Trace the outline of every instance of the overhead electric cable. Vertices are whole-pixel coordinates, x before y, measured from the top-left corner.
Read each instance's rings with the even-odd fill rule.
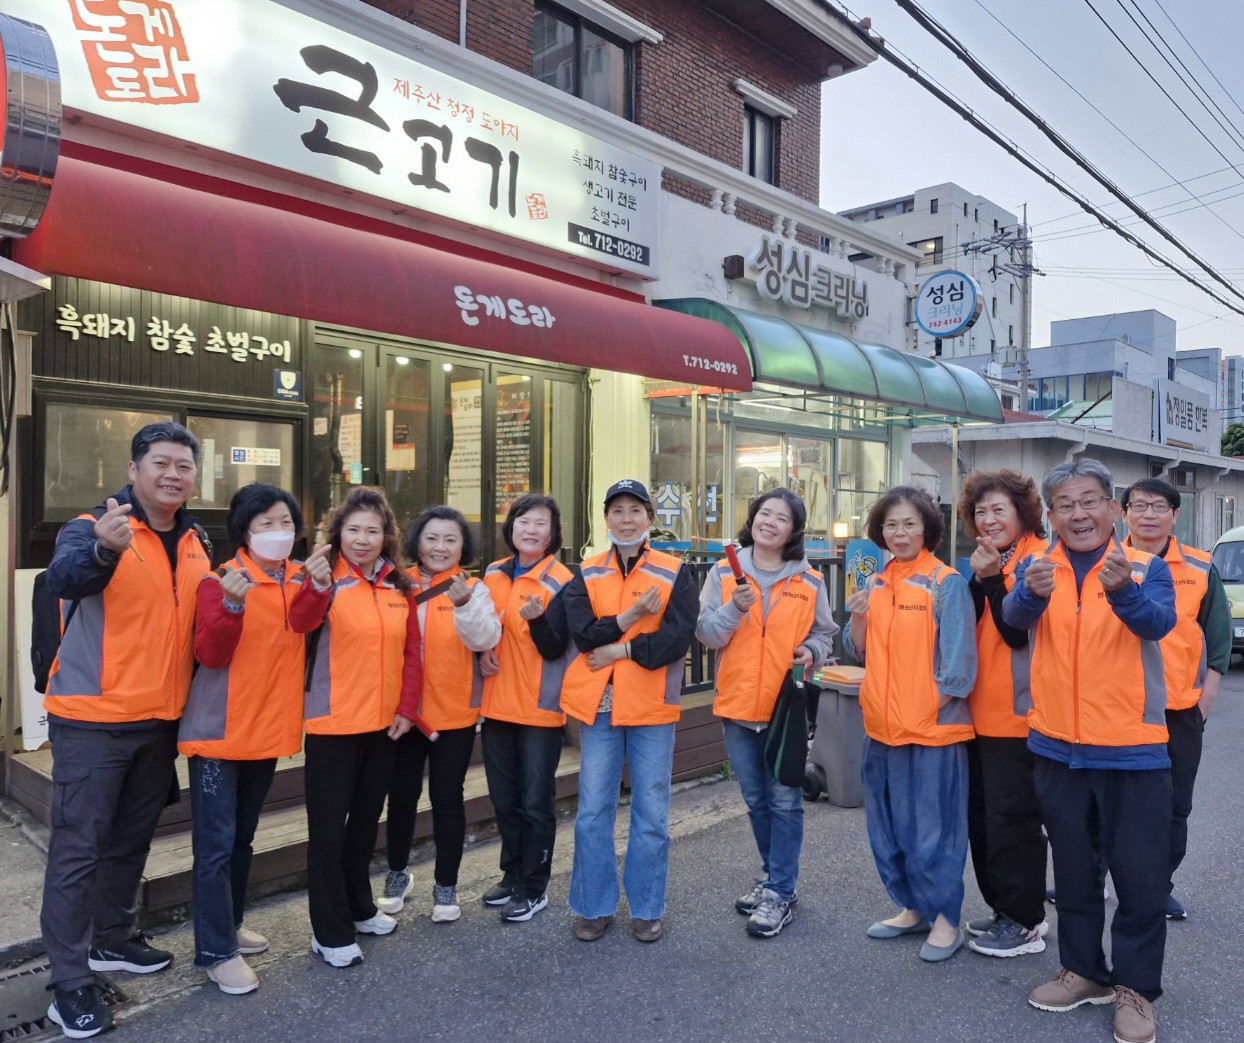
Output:
[[[882,41],[875,39],[845,12],[826,0],[817,0],[818,6],[844,25],[867,46],[893,66],[901,71],[1043,180],[1103,223],[1113,228],[1120,237],[1176,273],[1210,297],[1237,314],[1244,315],[1244,307],[1224,298],[1215,290],[1134,235],[1085,197],[1027,155],[1015,144],[1007,139],[954,96]]]
[[[1156,5],[1179,35],[1192,53],[1211,76],[1214,81],[1239,112],[1244,116],[1244,110],[1231,92],[1201,55],[1197,48],[1191,42],[1160,0],[1154,0]]]
[[[1152,36],[1140,25],[1128,9],[1123,0],[1116,0],[1117,4],[1172,71],[1184,86],[1197,100],[1224,130],[1223,123],[1210,111],[1209,104],[1213,106],[1231,128],[1229,132],[1236,144],[1244,146],[1244,133],[1218,104],[1157,29],[1149,18],[1134,0],[1127,0],[1153,32]],[[1162,46],[1174,58],[1186,75],[1180,73],[1163,52]],[[1189,82],[1189,78],[1197,89],[1193,90]],[[1198,95],[1198,89],[1205,99]]]
[[[1196,177],[1180,180],[1174,174],[1051,65],[980,0],[972,1],[1047,69],[1136,149],[1142,155],[1172,180],[1172,186],[1182,187],[1193,201],[1201,199],[1186,186],[1192,181],[1200,179]],[[1233,224],[1215,211],[1206,203],[1201,204],[1237,237],[1244,241],[1244,234]],[[1133,198],[1150,193],[1135,193]],[[1240,172],[1236,167],[1231,169]]]
[[[1244,292],[1218,273],[1215,268],[1153,217],[1089,160],[967,50],[947,29],[912,0],[894,0],[897,5],[965,65],[978,79],[1019,112],[1065,155],[1124,204],[1140,219],[1199,267],[1211,278],[1237,297],[1244,301]]]
[[[1148,67],[1120,36],[1093,4],[1091,0],[1084,0],[1088,7],[1121,46],[1125,50],[1178,111],[1206,142],[1219,154],[1222,159],[1236,169],[1239,168],[1187,113],[1185,108],[1174,98],[1166,88],[1153,74]]]

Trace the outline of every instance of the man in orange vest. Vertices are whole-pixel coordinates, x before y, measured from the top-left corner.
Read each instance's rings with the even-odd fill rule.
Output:
[[[45,702],[53,751],[52,829],[40,919],[55,991],[48,1016],[74,1038],[91,1037],[113,1025],[94,972],[116,970],[147,974],[165,968],[174,958],[135,931],[138,888],[156,825],[173,787],[178,728],[192,676],[196,587],[211,567],[204,534],[184,508],[195,487],[200,443],[182,425],[162,421],[142,428],[132,439],[128,486],[108,499],[105,506],[68,522],[61,530],[48,574],[50,592],[61,600],[64,618],[76,602],[50,674]]]
[[[1207,552],[1187,546],[1172,534],[1181,506],[1181,494],[1168,483],[1155,477],[1134,482],[1124,493],[1122,504],[1129,531],[1126,544],[1164,559],[1173,573],[1178,623],[1162,644],[1167,669],[1168,699],[1166,714],[1173,797],[1170,856],[1171,877],[1183,860],[1187,846],[1187,828],[1207,717],[1218,692],[1220,680],[1230,665],[1232,638],[1230,606],[1220,577]],[[1187,912],[1172,891],[1167,895],[1166,914],[1167,920],[1186,920]]]
[[[1055,539],[1047,552],[1029,555],[1016,570],[1014,587],[1002,603],[1005,623],[1032,633],[1030,748],[1035,753],[1034,782],[1052,852],[1058,902],[1061,969],[1055,979],[1032,992],[1028,1002],[1041,1010],[1067,1011],[1085,1004],[1115,1003],[1114,1038],[1119,1043],[1152,1043],[1157,1033],[1152,1003],[1161,993],[1172,797],[1166,721],[1166,681],[1160,642],[1176,624],[1175,600],[1170,568],[1161,558],[1121,544],[1113,528],[1119,512],[1110,471],[1096,460],[1083,458],[1055,466],[1043,479],[1041,491]],[[1120,903],[1111,924],[1113,969],[1107,967],[1101,939],[1104,918],[1103,865],[1112,876]]]

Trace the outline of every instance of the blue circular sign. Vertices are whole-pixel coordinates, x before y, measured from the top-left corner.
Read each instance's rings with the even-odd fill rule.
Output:
[[[915,301],[915,320],[922,331],[936,338],[954,337],[966,331],[977,321],[983,309],[983,301],[978,284],[969,276],[953,269],[931,275],[922,285]]]

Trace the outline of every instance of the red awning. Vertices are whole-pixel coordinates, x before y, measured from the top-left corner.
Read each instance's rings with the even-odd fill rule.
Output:
[[[237,186],[232,196],[218,190],[233,183],[186,174],[188,185],[66,155],[60,161],[48,210],[35,234],[13,244],[15,260],[44,273],[71,276],[350,327],[579,366],[634,373],[652,378],[749,391],[751,368],[740,341],[722,325],[583,287],[583,280],[543,275],[428,246],[416,232],[342,212],[338,223],[328,208]],[[266,194],[290,208],[255,201]]]

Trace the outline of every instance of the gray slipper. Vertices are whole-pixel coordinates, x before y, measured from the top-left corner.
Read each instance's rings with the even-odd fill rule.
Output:
[[[920,956],[922,960],[933,963],[945,961],[954,955],[964,944],[965,938],[961,929],[957,934],[956,940],[949,946],[936,946],[926,941],[921,947]]]
[[[900,927],[888,924],[883,921],[879,921],[871,925],[866,932],[869,938],[880,940],[886,940],[912,934],[925,934],[931,930],[931,926],[926,920],[922,919],[910,927]]]

